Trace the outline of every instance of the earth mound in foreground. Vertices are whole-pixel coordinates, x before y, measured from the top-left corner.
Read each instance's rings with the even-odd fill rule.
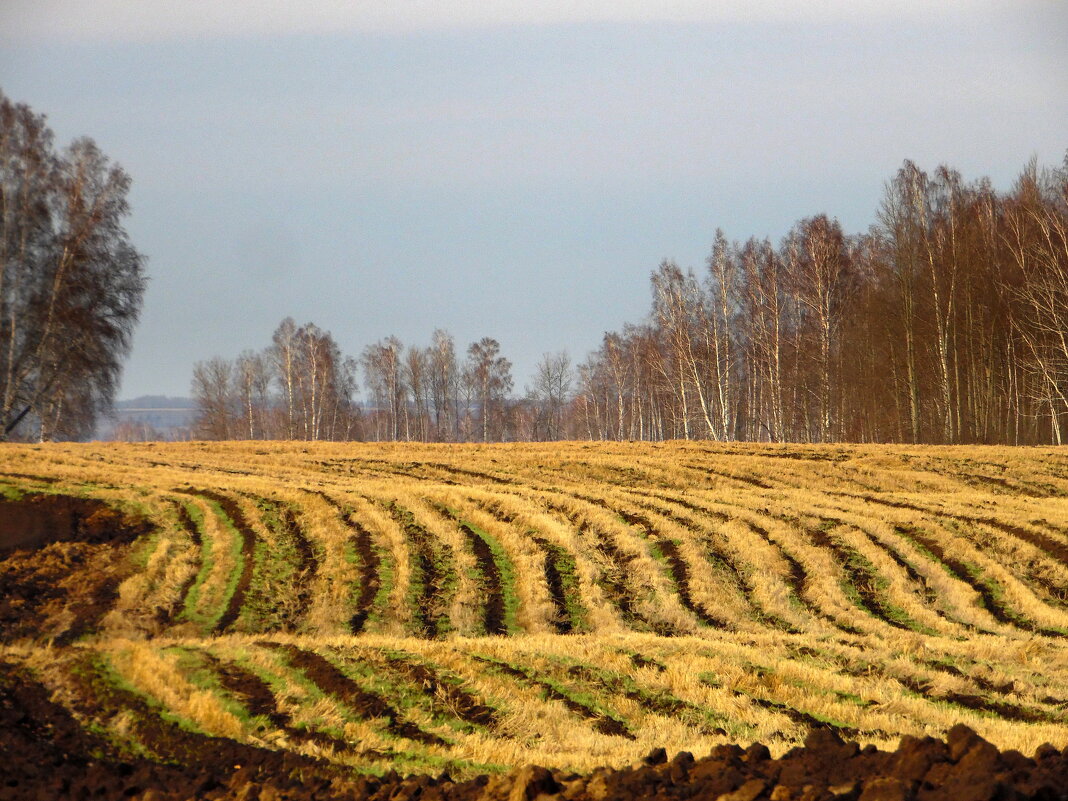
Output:
[[[1068,799],[1068,752],[1044,745],[1031,757],[997,748],[963,725],[954,726],[945,739],[904,737],[895,752],[859,747],[826,730],[813,731],[804,744],[773,760],[765,746],[719,746],[700,760],[683,751],[670,759],[663,749],[653,750],[640,765],[617,770],[600,768],[586,775],[566,774],[531,765],[503,774],[456,782],[446,775],[401,777],[394,772],[381,777],[359,776],[324,761],[184,732],[156,731],[157,738],[172,738],[171,747],[184,759],[180,765],[120,758],[74,720],[69,711],[50,700],[44,688],[9,663],[0,686],[0,801],[49,798],[232,799],[270,801],[314,799],[352,799],[360,801],[587,801],[622,801],[626,799],[715,799],[719,801],[821,801],[828,798],[849,801],[1004,801],[1008,799]]]

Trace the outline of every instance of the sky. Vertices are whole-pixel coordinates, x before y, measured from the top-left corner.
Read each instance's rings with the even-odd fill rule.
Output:
[[[284,316],[328,330],[348,355],[392,334],[407,344],[428,345],[435,327],[453,333],[459,350],[487,335],[499,340],[522,393],[543,353],[567,350],[576,363],[599,346],[603,334],[648,314],[650,274],[664,258],[702,271],[718,227],[736,241],[755,236],[778,240],[801,218],[825,212],[856,233],[873,224],[885,183],[907,158],[929,171],[943,163],[1006,190],[1032,156],[1045,165],[1061,165],[1068,148],[1068,7],[1064,0],[824,2],[575,0],[337,0],[230,2],[223,0],[0,0],[0,91],[46,115],[59,143],[88,135],[133,177],[127,232],[146,259],[150,281],[120,395],[187,395],[194,362],[265,347]]]

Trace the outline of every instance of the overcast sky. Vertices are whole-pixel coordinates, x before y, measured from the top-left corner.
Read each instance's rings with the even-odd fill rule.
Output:
[[[872,224],[884,184],[907,157],[928,170],[947,162],[969,179],[985,175],[1006,190],[1029,158],[1059,165],[1068,147],[1068,4],[1062,1],[724,2],[365,0],[224,2],[220,0],[0,0],[0,90],[46,115],[60,143],[88,134],[134,178],[128,232],[147,259],[151,279],[121,395],[188,394],[193,361],[265,346],[285,315],[329,329],[347,354],[393,333],[409,344],[426,344],[436,326],[452,331],[460,349],[482,336],[496,337],[513,363],[520,392],[542,353],[567,349],[578,362],[611,330],[642,318],[649,305],[648,275],[664,257],[701,269],[718,226],[733,240],[758,235],[778,240],[797,219],[824,211],[852,233]]]

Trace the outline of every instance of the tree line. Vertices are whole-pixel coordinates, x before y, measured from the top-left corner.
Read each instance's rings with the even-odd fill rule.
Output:
[[[600,348],[582,365],[579,398],[583,435],[592,439],[699,438],[758,441],[1061,444],[1068,419],[1068,157],[1063,168],[1040,170],[1032,160],[1008,192],[998,194],[987,179],[966,183],[957,171],[944,166],[929,175],[907,160],[887,185],[875,225],[865,234],[846,236],[837,222],[822,214],[799,221],[776,247],[766,238],[732,243],[719,231],[701,275],[666,261],[652,274],[653,305],[648,320],[605,335]]]
[[[846,235],[837,221],[822,214],[800,220],[777,245],[766,238],[734,242],[717,230],[706,265],[698,272],[665,260],[651,275],[652,303],[647,319],[605,334],[599,348],[575,367],[566,353],[545,354],[523,396],[512,395],[511,365],[492,338],[470,344],[461,362],[451,335],[438,329],[427,347],[406,346],[394,336],[366,347],[359,359],[343,358],[329,334],[285,320],[267,350],[226,363],[218,359],[196,365],[193,390],[200,410],[196,435],[210,437],[456,441],[588,439],[850,442],[1061,444],[1068,429],[1068,156],[1062,168],[1040,169],[1032,159],[1008,192],[997,193],[986,178],[968,183],[946,165],[929,174],[907,160],[887,184],[875,225],[862,234]],[[355,403],[357,370],[363,371],[365,401]]]
[[[665,260],[651,275],[652,302],[648,317],[605,334],[598,348],[574,368],[566,352],[544,355],[524,393],[516,395],[510,362],[488,336],[458,354],[453,336],[439,329],[426,346],[406,345],[392,336],[366,347],[356,359],[343,354],[329,331],[284,319],[265,350],[196,363],[191,384],[198,411],[192,435],[208,438],[472,441],[561,439],[697,439],[766,441],[1062,444],[1068,429],[1068,155],[1061,167],[1041,169],[1032,159],[1008,191],[997,192],[987,178],[968,182],[946,165],[929,174],[907,160],[886,185],[875,223],[866,233],[848,235],[825,213],[799,220],[779,243],[753,237],[738,243],[717,230],[706,263],[697,271]],[[130,178],[86,137],[58,150],[45,117],[0,95],[0,439],[84,439],[112,405],[145,291],[144,259],[124,231]]]
[[[331,334],[310,323],[298,327],[290,317],[277,326],[270,345],[260,352],[246,351],[233,360],[217,357],[195,364],[191,388],[197,409],[192,435],[204,439],[265,439],[414,441],[489,441],[557,438],[561,434],[566,402],[570,399],[570,362],[566,354],[546,355],[541,364],[538,378],[524,400],[510,397],[513,387],[512,366],[495,339],[486,336],[468,346],[461,360],[452,334],[436,329],[428,346],[405,345],[393,335],[365,347],[358,359],[343,355]],[[365,399],[357,403],[357,376],[362,372]]]

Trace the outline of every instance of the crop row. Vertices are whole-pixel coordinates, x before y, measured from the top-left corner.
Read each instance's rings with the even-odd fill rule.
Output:
[[[959,639],[983,635],[1068,637],[1068,536],[1054,525],[984,512],[966,513],[921,500],[805,490],[707,492],[611,486],[545,487],[454,486],[428,482],[368,480],[312,490],[250,481],[179,487],[140,486],[131,491],[9,479],[9,495],[81,494],[104,500],[150,520],[151,530],[134,542],[111,608],[99,608],[94,628],[111,634],[192,636],[224,633],[385,634],[431,638],[553,632],[650,632],[672,637],[711,631],[837,633],[860,638],[901,633]],[[56,607],[37,630],[40,637],[60,637],[79,617],[78,609]]]
[[[227,737],[251,745],[283,748],[368,770],[473,772],[526,761],[580,768],[608,762],[633,761],[656,745],[701,752],[722,743],[763,741],[779,752],[801,740],[812,728],[832,728],[845,737],[889,746],[904,734],[921,736],[942,731],[949,722],[963,721],[994,741],[1011,743],[1025,752],[1059,736],[1067,722],[1068,685],[1021,660],[1008,668],[1004,663],[971,661],[954,652],[933,652],[913,662],[887,648],[876,651],[828,641],[815,647],[796,635],[778,638],[721,634],[708,638],[672,638],[630,634],[604,638],[590,636],[480,639],[448,642],[374,637],[329,641],[292,637],[227,636],[210,640],[112,641],[51,654],[41,651],[9,652],[91,729],[107,732],[117,750],[131,753],[147,748],[158,758],[175,758],[172,740],[153,746],[153,732],[175,725],[189,737]]]

